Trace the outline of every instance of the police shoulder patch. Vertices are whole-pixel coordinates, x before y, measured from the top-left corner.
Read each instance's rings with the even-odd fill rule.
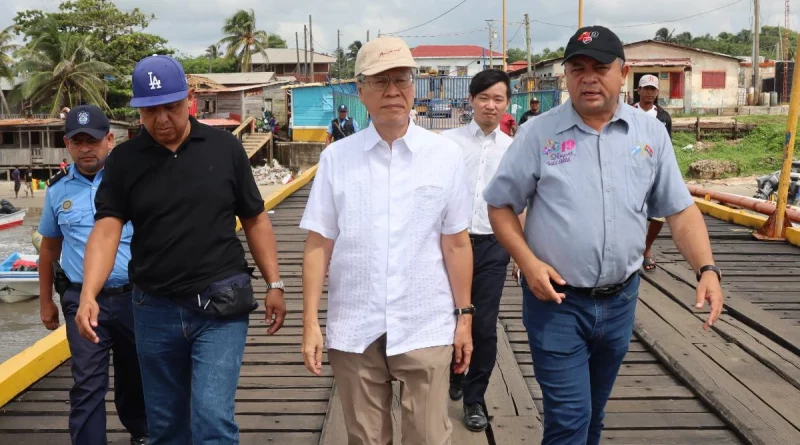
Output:
[[[46,182],[47,186],[49,187],[56,183],[68,174],[64,170],[59,170],[56,174],[50,177]]]

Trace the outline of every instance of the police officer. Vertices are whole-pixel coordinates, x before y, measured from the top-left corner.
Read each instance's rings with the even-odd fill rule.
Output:
[[[328,126],[326,138],[326,146],[330,145],[330,143],[342,139],[359,131],[358,123],[352,118],[347,116],[348,110],[347,105],[341,104],[338,109],[338,118],[331,121]]]
[[[132,229],[130,223],[125,226],[111,274],[97,300],[100,310],[96,331],[100,342],[94,343],[80,337],[75,321],[83,279],[83,262],[86,243],[94,224],[94,197],[103,175],[104,163],[114,143],[109,121],[99,107],[88,105],[74,108],[66,115],[64,140],[74,163],[65,171],[60,171],[49,180],[38,231],[42,235],[39,262],[40,300],[41,319],[48,330],[59,328],[58,310],[53,300],[53,285],[61,296],[61,306],[65,318],[67,338],[72,356],[72,372],[74,383],[70,391],[69,429],[73,445],[107,444],[105,397],[109,383],[109,353],[113,351],[115,402],[120,420],[131,435],[131,444],[147,444],[147,426],[141,378],[135,343],[130,285],[128,279],[128,267]]]
[[[497,173],[484,192],[494,233],[518,264],[523,274],[523,319],[528,335],[536,378],[542,390],[544,414],[544,445],[599,444],[605,407],[632,335],[647,216],[666,217],[676,244],[698,276],[696,308],[708,300],[712,309],[705,326],[706,330],[720,315],[723,300],[719,270],[714,264],[705,222],[684,184],[665,125],[624,104],[619,94],[628,72],[620,39],[607,28],[596,26],[579,29],[568,42],[563,60],[570,100],[524,126],[502,160]],[[524,234],[517,216],[528,205]]]

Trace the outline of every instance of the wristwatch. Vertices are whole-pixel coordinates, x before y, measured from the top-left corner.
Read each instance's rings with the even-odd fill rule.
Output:
[[[469,314],[475,314],[475,309],[474,305],[470,304],[471,305],[465,308],[458,308],[454,310],[454,314],[458,316],[458,315]]]
[[[698,282],[699,282],[703,273],[710,270],[715,272],[717,275],[720,282],[722,281],[722,275],[720,269],[715,265],[705,265],[700,268],[696,276]]]
[[[267,284],[268,290],[277,289],[284,291],[284,284],[282,280],[280,280],[280,281]]]

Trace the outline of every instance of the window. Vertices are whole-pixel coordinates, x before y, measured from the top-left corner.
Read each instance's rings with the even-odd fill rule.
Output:
[[[467,66],[457,66],[456,68],[458,77],[459,76],[467,76],[468,69]]]
[[[430,71],[431,67],[429,66],[420,66],[419,71],[421,73],[427,73]]]
[[[685,77],[684,72],[670,72],[669,75],[670,84],[669,89],[669,99],[683,99],[685,92]]]
[[[41,144],[41,137],[42,133],[38,131],[33,131],[30,133],[31,137],[31,142],[32,146],[40,146]]]
[[[451,67],[449,66],[438,66],[438,75],[441,76],[449,76]]]
[[[725,72],[711,71],[703,71],[702,74],[702,89],[725,89],[726,74]]]

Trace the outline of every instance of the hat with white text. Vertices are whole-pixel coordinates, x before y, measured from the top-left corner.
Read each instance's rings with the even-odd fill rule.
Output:
[[[85,133],[95,139],[100,140],[107,136],[110,131],[110,123],[104,112],[100,108],[95,105],[81,105],[70,110],[65,119],[65,138],[72,139],[76,134]]]
[[[157,106],[179,101],[187,97],[189,89],[184,71],[180,63],[172,57],[164,55],[155,55],[144,58],[137,63],[132,73],[132,83],[133,97],[129,105],[134,108],[140,108]]]
[[[360,49],[357,54],[355,65],[355,76],[363,75],[367,76],[372,75],[395,68],[405,67],[412,68],[419,68],[419,66],[415,61],[407,44],[401,39],[397,37],[387,36],[383,36],[365,43]]]
[[[653,75],[648,74],[641,77],[639,81],[638,87],[641,88],[648,87],[653,87],[659,90],[659,81],[657,77]]]
[[[618,58],[625,60],[624,48],[622,43],[618,36],[609,29],[602,26],[587,26],[579,29],[570,39],[566,47],[562,64],[567,62],[571,58],[582,55],[592,58],[603,64],[611,64]]]

